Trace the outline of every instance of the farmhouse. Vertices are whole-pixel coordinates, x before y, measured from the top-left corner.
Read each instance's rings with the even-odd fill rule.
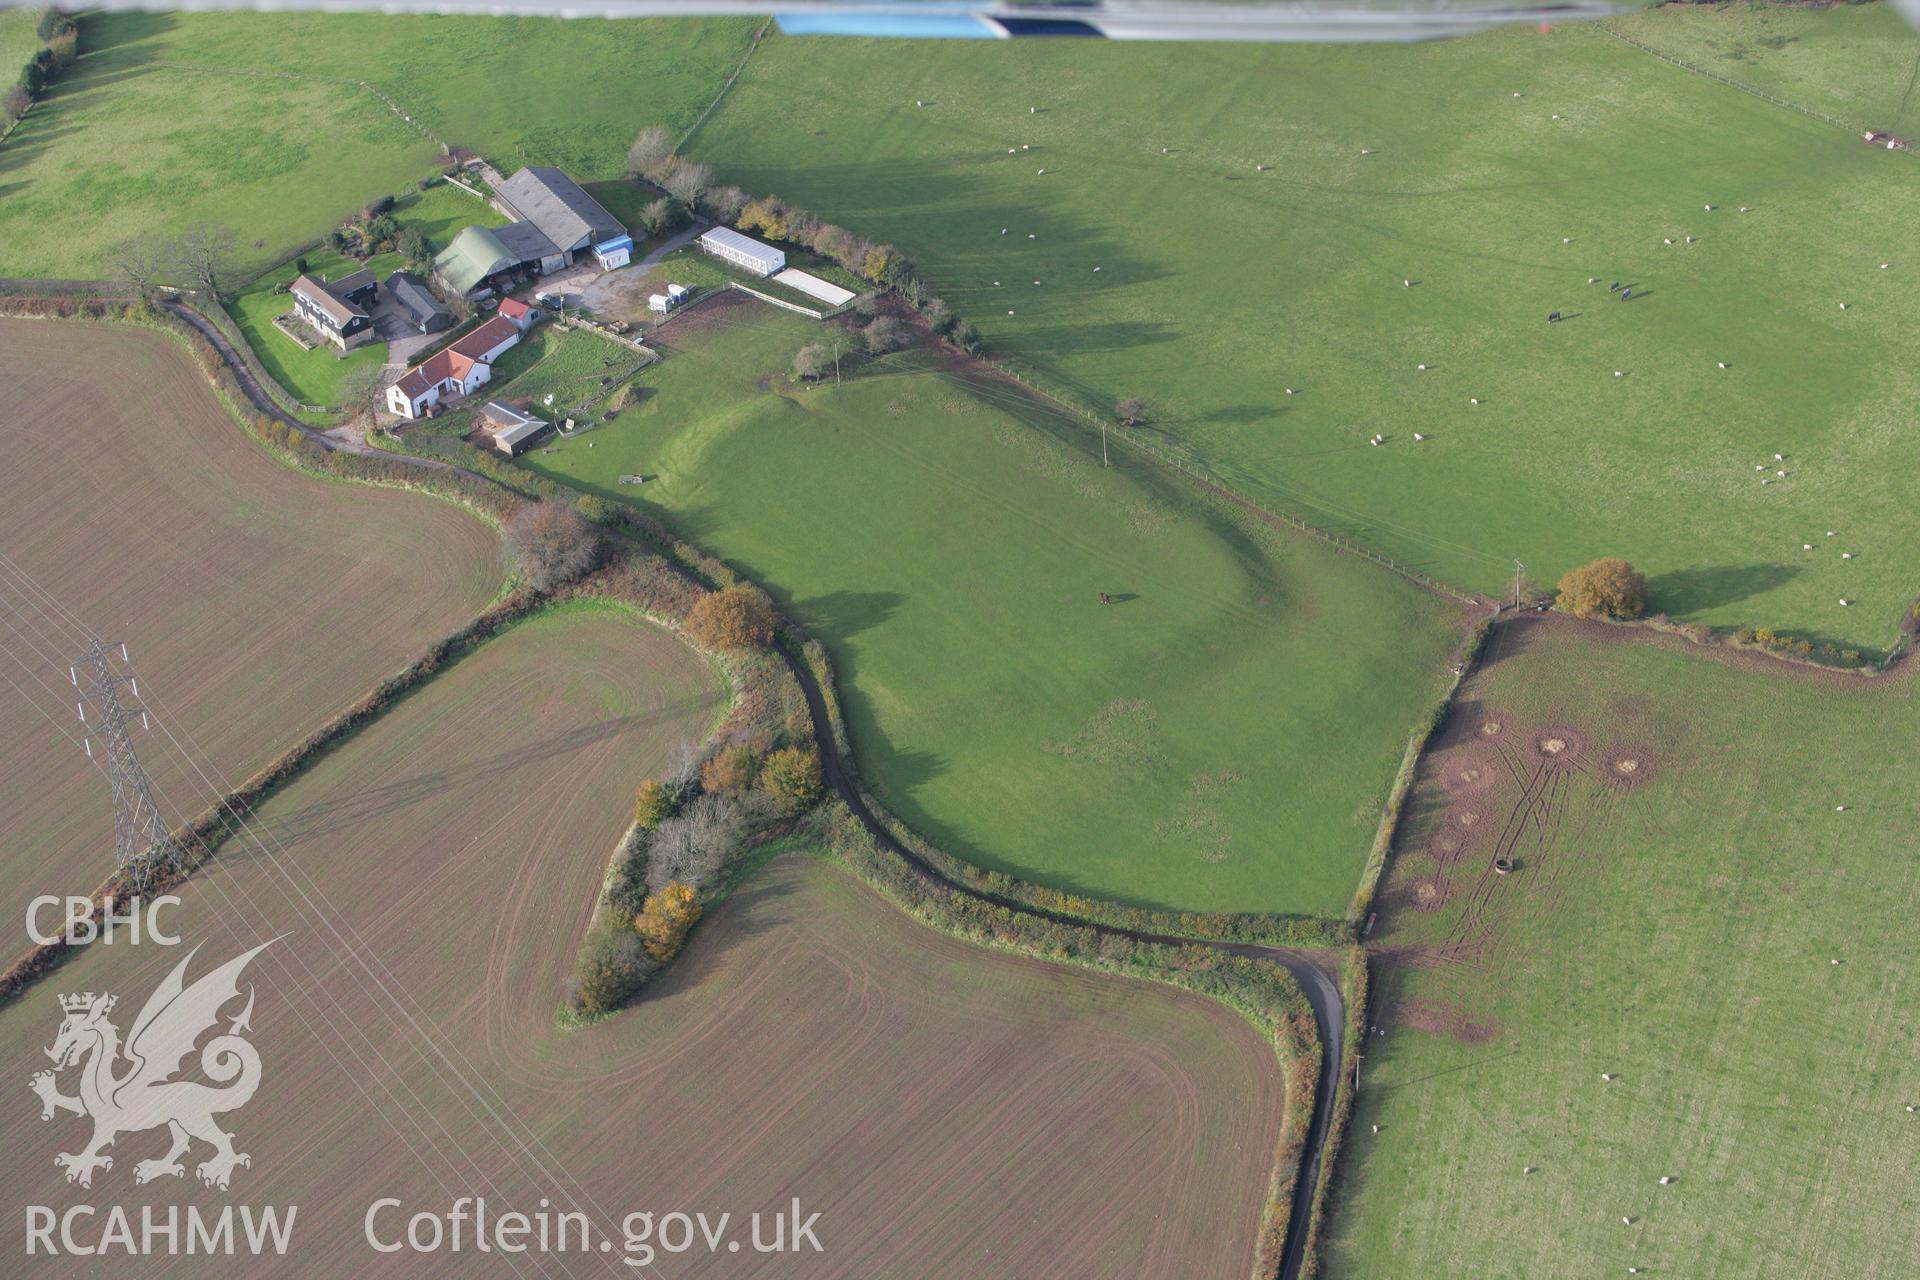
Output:
[[[396,271],[390,275],[385,283],[388,295],[409,324],[420,334],[440,332],[452,326],[453,319],[421,279],[406,272]]]
[[[725,227],[716,227],[700,236],[699,244],[704,251],[760,276],[770,276],[784,269],[786,259],[782,250],[765,244]]]
[[[528,448],[550,428],[550,423],[498,402],[489,402],[480,411],[481,429],[494,448],[508,457],[517,456]]]
[[[378,285],[373,273],[362,270],[332,283],[302,274],[291,284],[289,291],[294,300],[297,314],[317,333],[342,351],[351,350],[374,338],[374,328],[368,309],[377,297]]]
[[[402,418],[413,419],[421,417],[443,401],[469,395],[491,380],[491,364],[501,353],[520,342],[521,330],[509,317],[496,316],[404,374],[387,391],[388,408]]]

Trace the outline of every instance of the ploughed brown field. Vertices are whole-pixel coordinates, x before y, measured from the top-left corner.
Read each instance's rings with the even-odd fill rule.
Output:
[[[83,755],[68,668],[89,633],[128,644],[147,708],[195,751],[211,782],[179,764],[181,756],[144,746],[170,820],[198,812],[214,794],[258,768],[486,604],[501,583],[501,559],[494,530],[451,505],[418,495],[329,482],[297,473],[272,459],[234,422],[181,346],[162,334],[131,328],[0,318],[0,753],[0,918],[16,923],[6,939],[8,955],[25,947],[17,925],[33,895],[90,892],[112,868],[113,829],[107,782]]]
[[[134,1185],[134,1165],[165,1150],[164,1133],[128,1134],[89,1191],[64,1183],[53,1157],[82,1143],[88,1126],[69,1114],[44,1124],[26,1087],[60,1021],[57,993],[114,990],[121,1030],[185,948],[93,948],[0,1014],[0,1074],[17,1096],[0,1114],[0,1140],[13,1155],[0,1195],[6,1205],[299,1205],[286,1259],[19,1259],[19,1274],[186,1275],[989,1277],[1245,1277],[1283,1107],[1275,1056],[1251,1026],[1225,1007],[1167,988],[985,951],[925,929],[831,865],[797,854],[774,859],[701,925],[687,951],[636,1007],[584,1030],[556,1026],[561,988],[635,782],[718,713],[720,694],[702,661],[670,637],[608,612],[576,610],[518,626],[406,700],[262,808],[266,851],[235,846],[186,887],[177,920],[202,972],[266,938],[284,935],[253,963],[254,1039],[265,1065],[259,1094],[224,1121],[252,1160],[223,1195],[185,1178]],[[491,1212],[581,1209],[612,1248],[542,1257],[473,1252],[376,1254],[362,1227],[370,1204],[394,1196],[404,1207],[375,1219],[383,1242],[403,1240],[409,1213],[446,1210],[462,1195],[486,1195]],[[721,1245],[626,1267],[622,1218],[639,1210],[733,1214]],[[747,1214],[787,1209],[798,1196],[824,1252],[755,1253]]]

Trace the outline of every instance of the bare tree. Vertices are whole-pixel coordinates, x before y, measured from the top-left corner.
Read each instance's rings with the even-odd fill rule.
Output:
[[[176,262],[186,276],[216,298],[221,294],[223,284],[228,283],[238,245],[238,234],[230,227],[199,221],[188,228],[177,245]]]
[[[694,206],[711,183],[713,175],[711,167],[703,163],[681,160],[667,173],[661,184],[667,192],[688,206]]]
[[[340,405],[350,419],[372,415],[383,402],[385,386],[382,370],[378,365],[362,364],[348,371],[341,382]]]
[[[822,375],[828,366],[835,363],[835,357],[823,344],[815,343],[800,348],[793,358],[793,369],[798,376],[807,380],[813,380]]]
[[[515,553],[530,586],[539,591],[549,590],[574,580],[592,568],[600,552],[600,534],[571,507],[550,501],[523,505],[504,525],[508,544]]]
[[[654,178],[672,157],[675,149],[674,139],[665,126],[656,124],[642,129],[636,136],[627,153],[627,170],[630,175]]]
[[[169,262],[169,249],[164,243],[152,237],[138,237],[118,245],[107,253],[106,262],[115,280],[125,285],[139,297],[149,299],[158,289]]]
[[[906,326],[898,318],[888,315],[879,315],[866,325],[861,334],[862,340],[867,350],[874,355],[885,354],[907,345],[911,336]]]

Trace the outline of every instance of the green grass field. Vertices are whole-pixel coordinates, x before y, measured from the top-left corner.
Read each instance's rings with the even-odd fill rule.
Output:
[[[959,855],[1045,883],[1120,899],[1183,908],[1339,913],[1346,907],[1406,735],[1440,689],[1454,632],[1452,608],[1355,558],[1231,519],[1145,471],[1101,468],[1078,436],[1064,442],[1004,388],[981,395],[897,356],[835,388],[784,390],[791,353],[823,332],[818,324],[742,298],[704,303],[655,335],[669,355],[637,380],[647,393],[613,424],[526,456],[537,471],[660,511],[678,531],[764,582],[834,654],[859,764],[886,802],[913,826]],[[622,472],[657,476],[642,491],[615,483]]]
[[[1487,668],[1470,680],[1442,751],[1429,756],[1381,899],[1373,1019],[1389,1033],[1370,1040],[1330,1243],[1331,1277],[1400,1275],[1411,1258],[1424,1278],[1624,1274],[1710,1278],[1911,1276],[1920,1248],[1920,1187],[1911,1176],[1920,1089],[1920,1033],[1911,1010],[1919,883],[1912,854],[1917,803],[1903,759],[1919,743],[1913,674],[1872,682],[1719,664],[1686,645],[1627,642],[1616,632],[1557,623],[1500,633]],[[1536,742],[1554,736],[1574,746],[1571,763],[1541,764]],[[1507,877],[1489,868],[1499,851],[1520,862]]]
[[[1824,8],[1786,4],[1743,6],[1723,4],[1677,5],[1620,19],[1620,29],[1653,48],[1792,102],[1871,128],[1912,136],[1920,122],[1920,89],[1915,89],[1920,50],[1911,27],[1889,4],[1867,3]]]
[[[0,84],[11,85],[20,72],[44,45],[36,33],[38,14],[30,9],[0,9]]]
[[[434,137],[488,154],[510,169],[530,161],[559,165],[581,179],[619,177],[627,144],[641,125],[659,120],[688,127],[742,55],[755,24],[744,20],[668,23],[361,15],[112,13],[82,18],[82,57],[0,152],[0,275],[98,275],[109,247],[136,234],[172,232],[201,219],[237,228],[255,265],[264,267],[316,238],[376,195],[402,192],[439,164],[439,146],[353,81],[363,78],[386,90]]]
[[[1825,125],[1659,61],[1591,26],[1401,47],[1247,47],[769,39],[692,148],[727,181],[778,194],[909,250],[989,340],[1098,404],[1137,394],[1156,405],[1159,428],[1197,447],[1251,497],[1338,527],[1471,588],[1497,590],[1518,557],[1544,582],[1598,554],[1626,554],[1652,576],[1655,609],[1720,625],[1762,625],[1870,648],[1891,644],[1896,617],[1915,594],[1920,539],[1903,478],[1920,458],[1905,424],[1920,387],[1904,351],[1920,316],[1910,238],[1920,168]],[[1920,45],[1893,15],[1647,12],[1631,28],[1646,40],[1704,25],[1842,22],[1846,38],[1791,43],[1767,56],[1823,82],[1905,81]],[[1800,551],[1829,527],[1856,544],[1854,562]],[[1636,286],[1625,306],[1607,291],[1612,280]]]

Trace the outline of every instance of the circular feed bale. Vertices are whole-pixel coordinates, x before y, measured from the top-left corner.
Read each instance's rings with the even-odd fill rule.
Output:
[[[1455,796],[1480,795],[1491,789],[1497,780],[1497,764],[1489,753],[1468,750],[1448,752],[1437,760],[1439,782],[1446,791]]]
[[[1529,754],[1538,761],[1554,765],[1572,765],[1579,761],[1585,750],[1585,740],[1578,732],[1563,726],[1551,726],[1537,730],[1530,735],[1527,741]]]
[[[1518,865],[1516,861],[1507,857],[1498,857],[1493,860],[1492,867],[1498,875],[1507,875],[1516,870]]]
[[[1621,746],[1609,750],[1603,759],[1601,772],[1606,781],[1622,787],[1637,787],[1649,781],[1658,772],[1658,763],[1647,750],[1631,746]]]

